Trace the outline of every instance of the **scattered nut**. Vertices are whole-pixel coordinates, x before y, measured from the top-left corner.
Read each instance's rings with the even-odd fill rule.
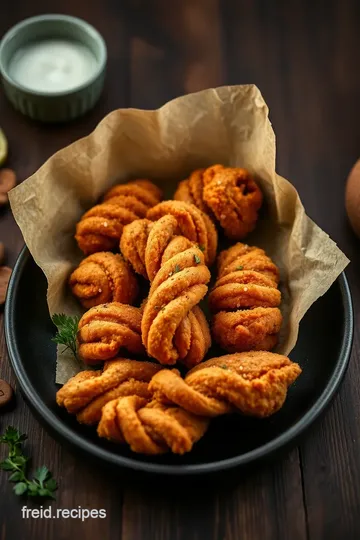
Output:
[[[0,380],[0,408],[6,405],[10,402],[13,395],[13,391],[10,385],[5,381],[1,379]]]
[[[2,266],[1,268],[0,266],[0,305],[3,305],[5,301],[8,284],[11,274],[12,270],[6,266]]]
[[[0,266],[3,263],[4,259],[5,251],[4,244],[0,242]]]
[[[8,203],[8,197],[7,193],[14,187],[16,186],[16,176],[15,172],[11,169],[0,169],[0,205]]]

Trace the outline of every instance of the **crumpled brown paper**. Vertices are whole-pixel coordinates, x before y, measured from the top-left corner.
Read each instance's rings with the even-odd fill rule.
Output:
[[[282,309],[284,322],[277,351],[288,355],[296,343],[300,321],[311,305],[326,291],[349,262],[333,241],[306,215],[296,190],[290,183],[275,173],[275,137],[268,116],[268,109],[258,89],[253,85],[210,89],[173,100],[156,111],[121,109],[110,113],[98,126],[93,133],[56,153],[34,174],[10,193],[10,201],[13,213],[32,256],[45,273],[48,281],[48,303],[50,312],[80,313],[80,307],[68,292],[67,281],[70,272],[83,257],[74,240],[75,225],[84,211],[93,205],[102,193],[115,183],[138,177],[155,179],[164,190],[169,199],[174,192],[177,181],[186,177],[193,169],[217,163],[248,168],[258,180],[266,198],[266,211],[255,232],[247,240],[248,244],[262,245],[280,268],[283,294]],[[59,354],[56,382],[64,382],[79,369],[70,356]]]

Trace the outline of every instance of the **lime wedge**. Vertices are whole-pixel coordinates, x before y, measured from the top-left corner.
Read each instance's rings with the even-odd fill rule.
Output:
[[[5,135],[3,131],[0,128],[0,167],[4,163],[7,157],[8,149],[8,143]]]

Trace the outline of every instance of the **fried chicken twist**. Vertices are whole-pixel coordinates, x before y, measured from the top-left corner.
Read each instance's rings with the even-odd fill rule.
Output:
[[[149,384],[149,389],[153,396],[150,402],[140,396],[121,397],[109,402],[104,406],[98,428],[98,435],[114,442],[128,444],[134,452],[149,454],[159,454],[169,450],[177,454],[182,454],[191,450],[193,446],[204,434],[212,417],[234,412],[261,418],[269,416],[279,410],[285,401],[288,388],[302,372],[298,364],[291,362],[287,357],[263,351],[240,353],[212,359],[194,367],[183,380],[177,370],[161,370],[154,375]]]
[[[120,246],[124,257],[129,261],[136,271],[153,282],[161,268],[177,256],[174,267],[168,265],[168,274],[161,279],[172,278],[167,284],[167,295],[173,285],[180,286],[178,274],[182,268],[180,264],[180,254],[190,249],[195,264],[202,264],[203,257],[197,246],[183,236],[178,235],[179,229],[176,218],[171,215],[166,215],[153,223],[146,219],[133,222],[125,227]],[[211,343],[210,334],[207,322],[201,309],[196,306],[187,313],[183,311],[176,323],[177,325],[173,330],[174,346],[177,352],[177,359],[189,367],[191,367],[203,359]],[[158,312],[165,313],[165,299],[156,297],[161,304],[154,304],[157,317],[162,318]],[[167,312],[166,318],[174,317],[177,307],[173,301],[172,310]],[[151,331],[159,331],[160,326],[157,322]],[[167,353],[163,351],[160,357],[158,352],[155,358],[159,360]],[[149,353],[153,346],[144,341]],[[147,318],[150,308],[145,308]],[[198,273],[204,275],[203,269]],[[165,291],[165,285],[161,288]],[[151,289],[149,299],[153,291]],[[171,298],[167,298],[168,303]],[[180,278],[184,278],[183,274]]]
[[[98,428],[98,435],[116,443],[127,443],[134,452],[146,454],[161,454],[168,451],[178,454],[183,454],[190,451],[195,443],[203,436],[207,429],[209,423],[209,419],[196,416],[178,407],[165,405],[155,401],[149,402],[144,398],[134,395],[113,400],[104,406]]]
[[[288,388],[297,378],[301,372],[299,365],[290,361],[287,357],[265,351],[253,351],[249,352],[233,354],[211,359],[195,367],[182,379],[177,370],[162,370],[153,376],[148,388],[153,392],[154,399],[165,404],[175,404],[189,412],[199,416],[214,417],[236,411],[246,415],[258,417],[267,417],[278,411],[282,406],[286,398]]]
[[[193,242],[181,235],[176,218],[170,215],[165,215],[155,222],[152,222],[147,219],[138,220],[124,227],[123,233],[120,244],[121,251],[126,260],[131,264],[135,271],[147,279],[152,282],[162,265],[175,255],[195,246]]]
[[[212,329],[214,339],[222,347],[229,352],[237,352],[253,350],[270,350],[276,345],[282,321],[281,313],[278,307],[281,301],[281,294],[277,287],[279,280],[279,270],[262,249],[239,243],[220,253],[218,260],[219,274],[214,287],[209,296],[209,303],[210,309],[214,314]]]
[[[139,308],[115,302],[112,303],[104,304],[92,308],[83,315],[79,322],[78,329],[78,346],[79,354],[85,363],[92,364],[111,359],[118,355],[120,351],[124,349],[133,354],[143,354],[145,351],[141,339],[141,325],[142,313]]]
[[[84,307],[88,309],[97,305],[115,301],[126,304],[132,304],[138,293],[138,286],[137,281],[130,266],[125,262],[121,255],[108,252],[99,252],[89,256],[83,260],[70,276],[69,282],[72,292],[78,299]]]
[[[76,414],[77,419],[81,424],[96,425],[100,420],[103,406],[110,401],[123,396],[137,396],[147,399],[151,399],[151,393],[148,388],[148,384],[154,374],[162,368],[158,365],[147,362],[117,358],[104,363],[103,370],[96,370],[82,371],[70,379],[56,394],[56,400],[58,405],[65,408],[71,414]]]
[[[128,224],[137,219],[145,217],[149,209],[161,201],[161,192],[152,182],[145,180],[136,180],[125,184],[117,185],[112,188],[105,194],[103,202],[93,207],[84,214],[76,227],[76,233],[75,238],[81,250],[86,254],[90,254],[101,251],[110,251],[118,247],[124,225]]]
[[[215,261],[218,240],[216,228],[208,215],[204,213],[193,205],[185,202],[172,201],[164,201],[155,206],[148,211],[147,216],[149,220],[155,221],[166,215],[171,215],[176,218],[180,234],[198,245],[204,252],[206,265],[210,265]]]
[[[193,204],[219,222],[220,226],[224,229],[226,237],[236,240],[242,239],[253,230],[256,224],[259,210],[263,200],[262,192],[247,169],[225,167],[221,165],[215,165],[206,169],[199,169],[193,172],[189,178],[180,183],[174,197],[177,200]]]
[[[141,325],[143,342],[149,355],[157,359],[160,363],[172,365],[179,361],[183,363],[189,367],[196,364],[202,360],[210,345],[210,336],[207,322],[203,313],[197,305],[207,292],[207,284],[210,279],[210,273],[204,262],[204,255],[198,247],[192,247],[173,256],[163,263],[152,282],[147,301],[144,307],[144,311]]]

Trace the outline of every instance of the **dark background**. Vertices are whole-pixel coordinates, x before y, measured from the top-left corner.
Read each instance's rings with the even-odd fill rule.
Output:
[[[359,312],[360,295],[358,274],[360,266],[359,243],[347,224],[343,202],[346,177],[360,153],[359,125],[360,57],[360,2],[356,0],[320,1],[306,0],[221,0],[92,1],[86,0],[11,0],[0,4],[0,36],[14,24],[26,17],[47,12],[71,14],[86,19],[102,33],[107,43],[109,57],[106,87],[97,107],[82,119],[63,126],[45,126],[31,122],[13,110],[0,91],[0,124],[8,137],[10,149],[8,164],[16,170],[19,182],[29,176],[54,152],[90,132],[105,114],[118,107],[156,108],[171,98],[208,87],[226,84],[255,83],[261,90],[270,108],[270,115],[277,138],[277,171],[294,183],[310,216],[330,234],[352,261],[347,272],[353,294],[355,313]],[[234,472],[230,483],[204,477],[202,490],[195,490],[191,483],[179,486],[172,478],[160,486],[155,478],[147,478],[139,485],[91,464],[58,444],[44,431],[18,394],[16,410],[0,415],[0,432],[10,423],[29,435],[27,450],[38,464],[47,463],[61,485],[54,508],[106,508],[108,516],[106,520],[89,520],[84,524],[75,520],[21,520],[22,503],[12,493],[5,473],[0,473],[0,540],[38,540],[67,539],[80,534],[87,539],[158,540],[251,540],[360,539],[360,514],[359,331],[356,327],[352,359],[343,385],[331,408],[300,445],[274,464],[247,474]],[[0,210],[0,239],[7,246],[7,264],[12,265],[22,245],[22,239],[9,210]],[[8,361],[2,330],[0,336],[0,375],[16,386]],[[0,447],[0,458],[6,450]]]

